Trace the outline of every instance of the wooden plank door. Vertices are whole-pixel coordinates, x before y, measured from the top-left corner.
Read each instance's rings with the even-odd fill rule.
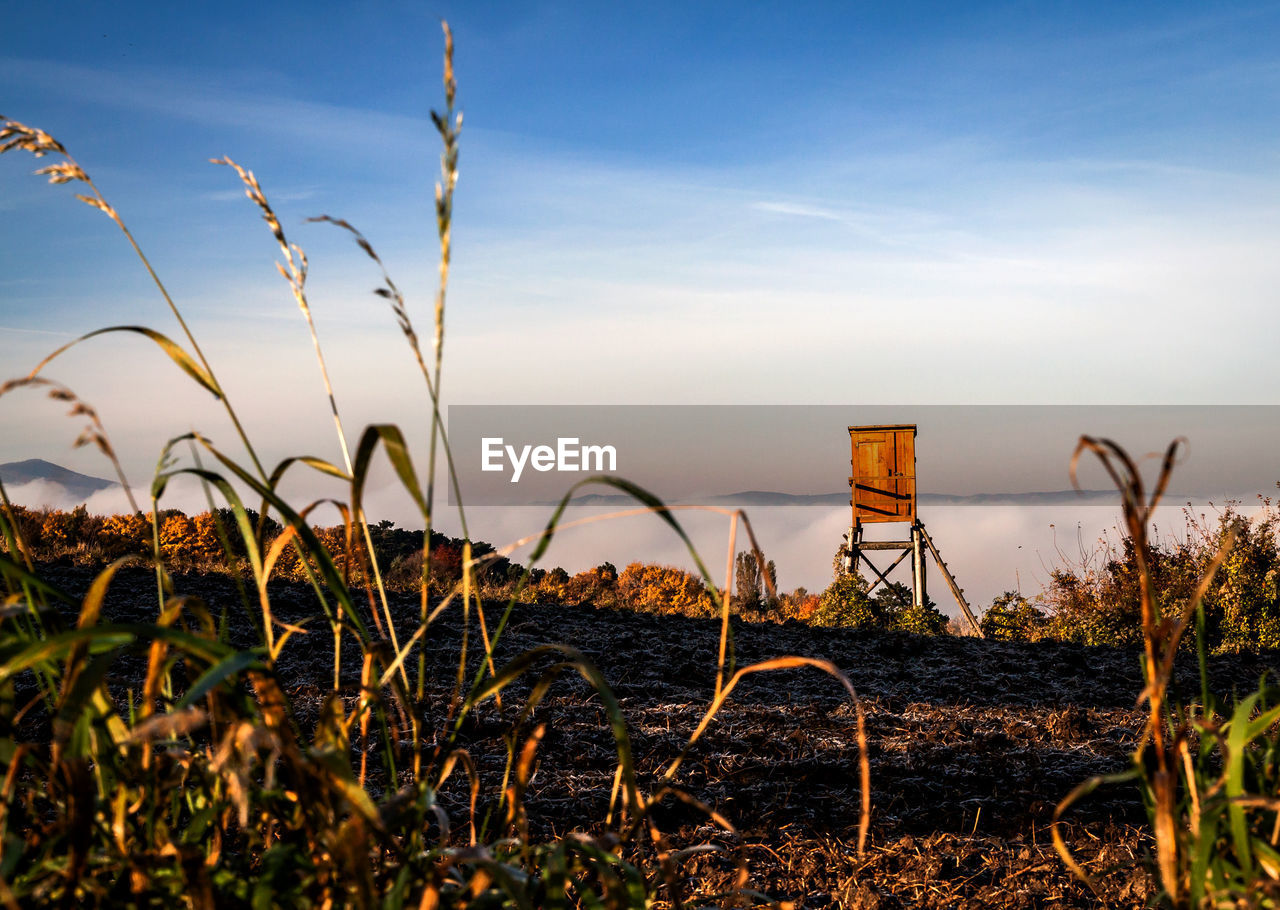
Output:
[[[850,479],[855,520],[866,522],[910,521],[914,519],[915,491],[914,428],[875,428],[864,430],[851,430],[852,452],[852,475]]]

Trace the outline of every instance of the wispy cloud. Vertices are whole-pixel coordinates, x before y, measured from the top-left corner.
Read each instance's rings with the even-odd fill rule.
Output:
[[[358,144],[426,142],[428,135],[421,118],[363,108],[329,104],[267,92],[214,88],[195,71],[146,67],[124,69],[92,67],[58,61],[12,57],[0,60],[0,79],[10,86],[32,85],[73,98],[79,103],[135,110],[218,127],[257,131],[334,147],[335,130],[360,139]]]
[[[753,203],[749,207],[758,211],[808,218],[844,222],[848,220],[845,216],[832,210],[815,206],[786,202],[774,202],[762,201]]]

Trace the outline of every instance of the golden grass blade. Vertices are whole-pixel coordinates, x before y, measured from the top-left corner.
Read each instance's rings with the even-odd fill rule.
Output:
[[[717,672],[715,688],[715,697],[719,696],[724,686],[726,655],[730,632],[729,609],[733,596],[733,588],[735,577],[736,543],[738,516],[736,513],[731,517],[726,560],[726,580],[724,588],[723,602],[721,606],[721,622]]]
[[[1138,770],[1132,769],[1118,774],[1095,776],[1076,786],[1056,807],[1050,827],[1052,840],[1055,850],[1063,861],[1079,879],[1085,883],[1095,895],[1101,898],[1101,893],[1092,879],[1078,863],[1063,839],[1060,829],[1062,817],[1073,804],[1102,785],[1130,781],[1140,776]]]
[[[21,527],[8,496],[2,480],[0,480],[0,530],[3,534],[9,555],[15,564],[20,560],[24,563],[28,572],[34,571],[34,565],[30,550],[23,536]]]
[[[474,848],[478,842],[477,838],[478,834],[476,820],[477,805],[481,785],[477,768],[469,753],[462,749],[454,749],[445,758],[438,775],[435,787],[437,791],[443,787],[457,765],[461,764],[467,773],[470,794],[469,811],[470,845]]]
[[[1229,530],[1197,583],[1195,591],[1184,607],[1176,623],[1167,634],[1167,645],[1159,669],[1158,678],[1167,680],[1172,678],[1173,666],[1182,637],[1192,618],[1203,603],[1208,590],[1235,542],[1235,530]]]
[[[0,665],[0,686],[18,674],[39,664],[57,660],[70,653],[75,646],[82,642],[89,642],[93,649],[119,648],[132,643],[135,639],[134,630],[128,627],[99,626],[81,629],[74,629],[32,642],[16,652]]]
[[[23,584],[44,595],[61,601],[74,606],[76,602],[72,597],[38,576],[30,569],[16,562],[8,555],[0,553],[0,573],[7,577],[11,576],[17,579]]]
[[[692,748],[705,732],[739,682],[749,674],[809,666],[823,671],[836,678],[848,693],[855,706],[858,726],[859,756],[862,801],[859,825],[859,855],[863,852],[869,831],[871,804],[869,755],[865,727],[865,711],[861,701],[847,676],[828,660],[796,656],[786,656],[759,662],[737,670],[721,692],[717,694],[679,756],[669,764],[661,779],[670,782]]]
[[[287,523],[294,526],[309,552],[316,557],[321,573],[344,614],[358,632],[362,642],[369,640],[367,630],[356,610],[346,586],[324,547],[304,518],[261,481],[249,474],[204,437],[197,433],[190,436],[196,440],[243,483],[270,503]],[[252,543],[253,532],[247,521],[241,518],[243,507],[237,495],[224,478],[212,472],[186,468],[172,473],[187,473],[206,477],[233,503],[247,547]],[[261,564],[259,560],[254,564],[256,575],[261,576]],[[251,550],[256,556],[256,546]]]
[[[166,739],[185,735],[205,725],[208,719],[208,713],[200,708],[188,708],[179,709],[160,715],[153,716],[135,725],[129,732],[126,740],[127,744],[137,744],[162,739]]]
[[[429,627],[425,624],[420,624],[413,634],[397,653],[393,661],[387,665],[379,682],[380,687],[385,687],[400,670],[413,647],[422,639]]]
[[[50,153],[58,154],[66,160],[64,165],[41,169],[38,173],[48,176],[51,183],[82,182],[90,189],[92,196],[77,194],[77,198],[108,215],[117,226],[144,267],[186,337],[209,380],[217,387],[212,368],[171,295],[123,220],[113,207],[108,204],[96,185],[70,155],[62,144],[41,129],[29,127],[16,121],[0,119],[0,155],[15,148],[29,152],[38,158]],[[265,471],[230,401],[219,392],[219,396],[237,434],[259,474],[265,477]]]
[[[547,644],[531,648],[499,669],[497,675],[467,698],[465,704],[468,709],[498,694],[503,689],[532,668],[539,659],[552,654],[564,655],[564,664],[575,669],[591,685],[604,704],[611,728],[622,770],[623,790],[626,803],[638,810],[643,806],[636,782],[629,733],[619,704],[598,668],[578,649],[563,644]],[[454,723],[453,735],[459,730],[465,710]]]
[[[277,264],[277,268],[286,280],[307,324],[334,422],[340,448],[349,474],[351,470],[351,458],[334,393],[305,290],[308,266],[305,254],[298,246],[287,241],[279,220],[266,198],[255,175],[227,157],[211,159],[211,163],[228,166],[235,170],[246,187],[246,195],[262,210],[262,216],[269,226],[285,258],[285,265]]]
[[[729,835],[736,837],[739,833],[735,825],[727,818],[710,806],[681,789],[668,784],[661,787],[648,798],[647,804],[651,806],[657,805],[665,796],[671,796],[684,803],[696,809],[725,831]],[[713,845],[705,845],[691,849],[698,853],[708,849],[714,851],[720,849]]]
[[[166,336],[159,332],[144,326],[125,325],[108,327],[90,332],[60,347],[43,359],[28,375],[27,379],[33,379],[52,361],[71,348],[93,337],[116,332],[125,332],[139,334],[150,339],[184,372],[218,399],[222,399],[222,391],[211,373],[204,367],[197,363],[181,347]]]

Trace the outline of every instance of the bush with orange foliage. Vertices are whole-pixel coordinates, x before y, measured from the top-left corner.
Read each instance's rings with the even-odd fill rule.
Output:
[[[199,513],[194,518],[194,536],[191,543],[193,554],[198,560],[210,560],[218,558],[223,552],[221,543],[218,537],[215,516],[209,511]]]
[[[617,587],[619,578],[616,568],[609,562],[576,574],[564,585],[565,602],[576,604],[592,604],[598,607],[606,607],[615,606],[618,601]]]
[[[618,604],[637,610],[667,614],[673,613],[693,617],[707,617],[715,615],[715,606],[710,592],[699,577],[676,567],[647,564],[636,562],[628,565],[617,579]]]
[[[800,622],[809,623],[818,607],[820,602],[820,596],[816,594],[809,594],[805,588],[801,587],[790,594],[785,594],[780,597],[778,603],[778,617],[782,620],[795,620]]]
[[[78,506],[70,512],[64,512],[60,510],[49,510],[45,512],[41,527],[41,537],[46,546],[62,549],[76,549],[86,538],[85,530],[91,521],[84,504]]]
[[[168,564],[191,562],[195,555],[197,533],[195,523],[182,512],[171,511],[165,513],[159,529],[159,537],[161,554]]]
[[[110,560],[127,555],[143,555],[151,551],[152,545],[152,529],[149,515],[135,514],[109,516],[105,520],[98,539],[104,555]]]
[[[39,547],[43,544],[42,535],[42,529],[43,519],[41,514],[35,511],[19,505],[11,505],[12,520],[26,547],[30,549]]]

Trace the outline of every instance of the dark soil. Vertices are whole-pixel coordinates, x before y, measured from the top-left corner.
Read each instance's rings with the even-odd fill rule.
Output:
[[[932,638],[734,621],[737,666],[784,654],[827,658],[848,675],[867,708],[874,811],[867,851],[857,855],[859,794],[855,712],[841,684],[816,669],[787,670],[746,677],[683,765],[676,780],[686,792],[722,813],[738,827],[737,837],[724,834],[695,808],[670,799],[656,821],[678,847],[713,841],[730,849],[689,866],[702,883],[731,883],[738,856],[748,859],[753,888],[803,907],[1140,907],[1152,893],[1139,859],[1148,847],[1137,790],[1124,784],[1097,791],[1069,812],[1068,843],[1099,884],[1100,900],[1069,873],[1052,848],[1048,828],[1056,803],[1086,777],[1124,769],[1143,722],[1134,700],[1141,685],[1137,652],[1051,643],[1003,643],[951,637]],[[517,606],[496,654],[499,664],[540,643],[559,642],[575,646],[602,670],[626,714],[642,789],[650,789],[698,724],[714,693],[719,622],[567,606]],[[548,726],[527,798],[531,826],[545,836],[593,826],[606,816],[616,756],[602,701],[577,674],[564,674],[532,719]],[[286,647],[278,672],[304,723],[332,682],[332,638],[308,586],[281,584],[272,588],[273,611],[285,623],[317,615]],[[489,792],[497,792],[506,757],[500,737],[520,711],[520,689],[469,720],[462,735]],[[430,629],[428,652],[433,701],[443,722],[456,671],[461,625],[458,610],[449,610]],[[104,609],[103,622],[147,621],[155,617],[154,577],[128,570],[115,580]],[[178,591],[201,597],[217,616],[225,607],[237,645],[257,643],[231,582],[219,576],[178,577]],[[1214,658],[1210,671],[1216,689],[1252,689],[1264,671],[1280,668],[1280,654]],[[465,784],[457,774],[441,796],[456,824],[467,817]],[[92,574],[77,569],[49,569],[47,578],[70,592],[83,592]],[[116,685],[137,687],[141,656],[120,660]],[[396,610],[406,617],[400,640],[412,630],[417,598],[396,597]],[[1194,660],[1180,667],[1177,683],[1187,694],[1199,690]],[[502,611],[496,604],[485,609],[490,631]],[[359,682],[354,676],[343,685],[354,698]],[[355,651],[343,662],[359,672]]]

